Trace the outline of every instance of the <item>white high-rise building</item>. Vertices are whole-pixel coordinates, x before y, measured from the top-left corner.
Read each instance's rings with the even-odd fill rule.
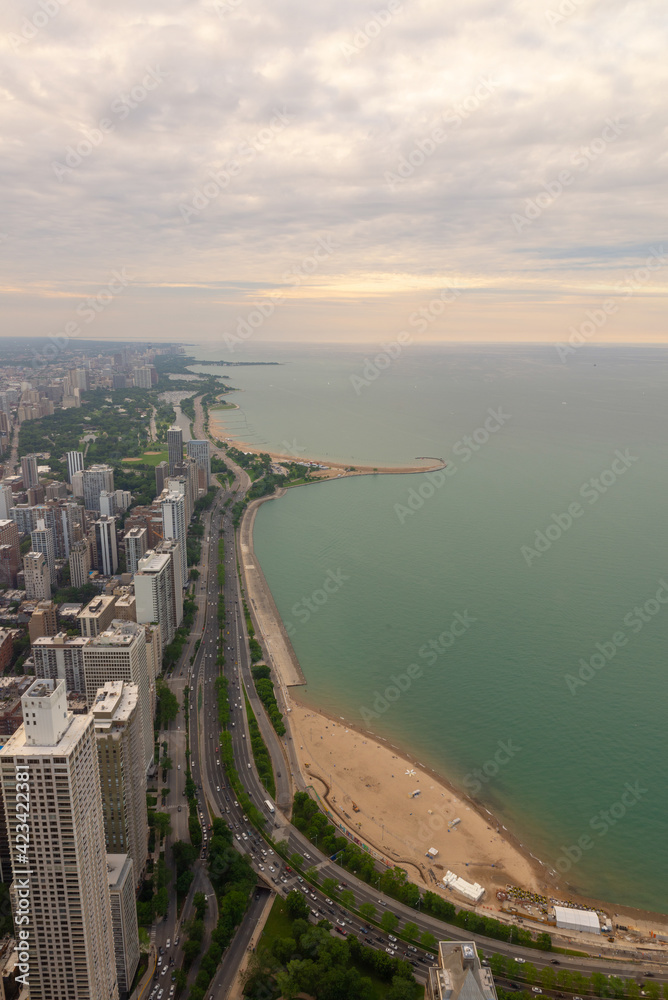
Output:
[[[116,533],[116,519],[102,514],[99,519],[94,522],[98,569],[101,574],[107,576],[115,574],[118,569],[118,557]]]
[[[146,528],[137,526],[130,529],[125,533],[124,537],[126,560],[126,569],[128,573],[136,574],[139,560],[143,557],[147,550],[148,546],[148,533]]]
[[[70,582],[72,587],[82,588],[88,581],[89,574],[91,569],[90,546],[86,538],[71,544],[70,549],[69,563],[70,569]]]
[[[37,637],[32,645],[31,650],[35,665],[35,676],[40,679],[65,680],[67,692],[85,693],[85,679],[83,665],[83,650],[89,640],[81,636],[72,637],[62,631],[55,635]]]
[[[116,495],[116,491],[110,492],[104,490],[100,493],[99,500],[99,507],[101,515],[111,517],[115,516],[118,511]]]
[[[54,531],[51,527],[47,527],[45,521],[38,519],[36,527],[31,533],[31,543],[33,551],[44,553],[49,567],[51,583],[54,587],[57,581],[55,543]]]
[[[31,1000],[118,1000],[118,992],[96,743],[93,716],[68,713],[64,681],[36,680],[22,697],[24,724],[9,738],[0,752],[0,775],[8,828],[14,886],[14,919],[19,941],[28,958],[26,975]]]
[[[140,958],[135,890],[135,878],[133,860],[126,854],[107,854],[107,865],[112,917],[112,924],[118,985],[121,996],[129,996],[131,988]]]
[[[28,599],[47,600],[51,598],[51,572],[45,555],[40,552],[29,552],[23,557],[26,594]]]
[[[133,368],[133,373],[135,386],[139,388],[148,389],[152,388],[152,366],[146,365]]]
[[[71,478],[72,494],[75,497],[83,498],[84,493],[83,477],[84,473],[82,469],[73,473]]]
[[[11,519],[11,511],[15,504],[14,497],[10,484],[0,483],[0,520],[4,520]]]
[[[39,485],[37,458],[34,454],[26,455],[21,458],[21,466],[24,489],[36,487]]]
[[[72,477],[74,473],[83,471],[84,467],[84,456],[82,452],[78,451],[71,451],[66,453],[66,457],[68,474],[68,482],[72,484]]]
[[[170,475],[174,474],[174,466],[182,462],[183,456],[183,433],[180,427],[174,425],[167,430],[168,458]]]
[[[188,577],[186,542],[187,523],[185,513],[185,495],[171,491],[160,501],[163,519],[163,537],[179,540],[181,552],[182,586],[186,585]]]
[[[94,718],[99,757],[100,777],[106,844],[108,853],[128,853],[133,860],[136,881],[140,881],[147,862],[149,834],[146,795],[146,771],[143,765],[143,742],[139,703],[139,693],[137,685],[117,680],[107,682],[98,691],[91,709]]]
[[[84,505],[87,510],[100,510],[100,495],[103,491],[114,492],[114,478],[112,466],[96,464],[83,471],[83,487]]]
[[[159,554],[150,549],[139,561],[137,571],[134,576],[137,623],[155,623],[160,625],[162,639],[165,646],[173,640],[175,632],[182,618],[182,600],[180,605],[181,616],[177,619],[176,591],[182,596],[181,589],[175,586],[173,563],[172,557],[169,553]]]
[[[143,626],[132,621],[114,619],[109,627],[94,638],[84,648],[84,669],[87,704],[92,707],[98,691],[108,680],[122,680],[137,685],[139,694],[139,705],[142,729],[144,767],[148,768],[153,758],[153,722],[146,650],[146,640]]]
[[[191,440],[186,443],[186,451],[187,455],[195,459],[199,468],[204,471],[205,479],[205,490],[209,488],[211,476],[211,466],[209,441],[205,440]]]

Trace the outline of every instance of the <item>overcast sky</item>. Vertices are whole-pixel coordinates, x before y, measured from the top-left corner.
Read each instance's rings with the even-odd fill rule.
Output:
[[[81,336],[219,343],[223,352],[249,329],[261,340],[390,342],[409,322],[417,340],[567,340],[575,328],[590,342],[664,340],[668,265],[666,124],[668,115],[665,0],[626,3],[619,0],[395,0],[385,2],[267,0],[4,0],[0,12],[3,213],[0,219],[4,335],[45,336],[75,322]],[[111,283],[112,291],[91,323],[81,303]]]

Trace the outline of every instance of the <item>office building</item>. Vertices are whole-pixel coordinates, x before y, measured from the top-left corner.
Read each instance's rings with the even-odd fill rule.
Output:
[[[126,571],[134,575],[137,571],[139,561],[144,555],[148,549],[148,535],[146,527],[132,527],[125,533],[124,537],[126,561]]]
[[[115,618],[136,622],[136,599],[134,593],[123,593],[116,597],[115,614]]]
[[[16,586],[17,576],[21,566],[20,551],[20,541],[18,527],[12,519],[0,519],[0,584],[12,589]]]
[[[190,480],[189,471],[185,463],[180,463],[175,466],[176,474],[168,478],[166,485],[167,492],[171,492],[178,493],[184,497],[184,509],[186,524],[190,522],[194,507],[192,493],[192,484]],[[194,462],[195,475],[198,471]]]
[[[83,694],[85,690],[85,680],[83,666],[83,649],[89,640],[80,636],[72,637],[63,631],[54,634],[37,637],[32,644],[31,651],[35,665],[35,676],[40,679],[65,680],[66,692],[75,692]]]
[[[491,969],[487,966],[482,966],[478,954],[475,942],[455,941],[440,941],[438,947],[438,965],[428,968],[425,1000],[498,1000]]]
[[[118,556],[116,532],[116,518],[105,515],[101,515],[99,519],[94,522],[97,559],[97,568],[102,575],[109,576],[115,574],[118,569]]]
[[[71,451],[66,453],[68,482],[72,483],[72,478],[75,473],[84,471],[84,456],[82,452],[78,451]]]
[[[110,492],[104,490],[100,493],[99,500],[99,504],[100,514],[109,517],[113,517],[118,511],[116,497],[116,491]]]
[[[100,495],[103,491],[114,492],[114,479],[113,470],[110,466],[97,464],[83,471],[83,489],[84,505],[87,510],[100,510]]]
[[[37,456],[32,454],[21,457],[21,466],[24,489],[39,486]]]
[[[77,617],[82,637],[89,638],[95,637],[107,629],[114,617],[114,609],[116,600],[116,596],[100,596],[92,599],[87,606],[80,611]]]
[[[143,627],[134,622],[113,619],[109,627],[86,645],[83,652],[87,703],[91,707],[99,690],[108,680],[122,680],[137,685],[144,751],[143,760],[144,767],[148,768],[153,758],[153,723],[144,631]]]
[[[45,498],[45,488],[41,485],[36,487],[30,487],[27,491],[27,500],[29,504],[34,505],[42,504]]]
[[[169,464],[164,461],[155,466],[156,490],[156,495],[159,496],[165,487],[166,482],[169,476]]]
[[[159,623],[164,646],[170,644],[182,619],[182,588],[178,586],[179,578],[175,579],[175,562],[177,571],[180,575],[180,553],[176,553],[176,560],[171,552],[160,554],[151,549],[139,560],[137,572],[134,577],[137,622],[141,624],[146,623]]]
[[[183,433],[180,427],[173,425],[167,432],[168,456],[170,476],[174,474],[174,466],[178,463],[182,462],[183,456]]]
[[[23,559],[26,595],[28,599],[47,600],[51,598],[51,572],[45,555],[40,552],[28,552]]]
[[[143,743],[139,704],[139,693],[137,685],[118,680],[106,682],[98,691],[91,709],[95,722],[95,733],[97,739],[106,844],[108,853],[127,853],[132,857],[137,885],[141,881],[148,855],[148,820],[146,794],[146,770],[143,764]]]
[[[116,970],[120,1000],[128,1000],[131,988],[140,959],[137,916],[134,882],[135,878],[133,860],[126,854],[108,854],[106,859],[109,885]]]
[[[69,496],[66,484],[58,481],[51,481],[46,487],[45,494],[46,500],[56,500],[61,499],[66,500]]]
[[[73,473],[71,479],[72,493],[73,497],[79,498],[83,498],[84,494],[83,477],[83,470],[80,470]]]
[[[91,567],[91,562],[90,545],[88,539],[82,539],[71,544],[70,549],[69,561],[70,571],[70,580],[71,586],[79,588],[83,587],[87,583]]]
[[[133,368],[134,383],[136,387],[144,389],[152,389],[152,366],[145,365],[143,366]]]
[[[53,601],[47,600],[38,603],[30,618],[29,627],[30,641],[32,645],[39,638],[45,636],[54,636],[58,632],[57,615],[57,611],[56,606]]]
[[[24,723],[0,750],[0,775],[8,828],[14,886],[27,884],[29,895],[13,895],[15,925],[28,931],[30,1000],[118,1000],[117,982],[97,754],[93,716],[68,713],[64,681],[36,680],[22,697]],[[31,807],[28,819],[18,804],[28,783]],[[28,846],[18,835],[26,821],[29,827]],[[27,924],[17,924],[17,909],[29,917]]]
[[[57,584],[56,560],[55,533],[53,528],[47,526],[44,520],[38,520],[35,528],[31,533],[31,542],[32,550],[36,552],[40,552],[45,555],[49,568],[52,587]]]
[[[185,496],[176,492],[170,492],[160,500],[163,523],[163,539],[176,539],[180,544],[181,566],[181,578],[182,586],[186,586],[188,577],[186,539],[187,523],[185,513]]]
[[[11,518],[11,510],[14,505],[14,495],[10,484],[4,482],[0,484],[0,522]]]
[[[208,440],[191,440],[186,443],[186,452],[188,456],[195,459],[199,468],[204,474],[204,478],[203,489],[208,490],[210,484],[211,474],[210,448]]]

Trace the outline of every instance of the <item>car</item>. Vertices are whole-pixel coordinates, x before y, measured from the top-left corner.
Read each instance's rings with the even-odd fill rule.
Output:
[[[180,804],[178,807],[178,812],[181,812],[182,810],[182,808]]]
[[[310,893],[310,897],[314,900],[317,900],[317,896],[313,893]]]
[[[338,926],[335,928],[337,932],[343,936],[346,936],[346,930],[342,927]]]
[[[219,748],[217,745],[215,748],[215,753],[218,753],[219,752]]]
[[[557,965],[561,964],[560,963],[558,960],[554,959],[550,961],[550,964]]]
[[[304,856],[307,860],[311,860],[311,858],[309,854],[305,852],[304,851]]]
[[[344,921],[343,921],[339,919],[338,918],[336,922],[338,926],[344,927],[345,925]]]
[[[333,904],[332,900],[330,898],[326,898],[325,901],[328,905],[332,906]],[[300,880],[301,882],[301,879]]]
[[[538,994],[542,994],[542,989],[538,987],[535,986],[531,988],[531,992]]]
[[[261,852],[264,857],[268,856],[267,855],[267,851],[265,849],[261,849]]]
[[[407,945],[407,950],[413,952],[417,952],[417,948],[411,945]]]
[[[396,943],[397,942],[397,938],[394,936],[390,934],[388,936],[390,942]]]
[[[518,957],[516,957],[515,960],[518,964],[525,964],[525,959]]]
[[[269,868],[269,870],[273,873],[275,873],[276,869],[274,867],[270,865]]]
[[[165,946],[168,951],[171,945],[171,939],[168,938]]]
[[[161,975],[164,976],[169,970],[169,966],[167,965],[166,964],[162,971]]]
[[[162,963],[162,957],[159,957],[157,963],[158,968]]]
[[[174,941],[174,945],[175,947],[178,946],[179,942],[179,937],[177,936]]]
[[[431,961],[435,961],[435,956],[429,953],[425,953],[425,959]]]
[[[241,840],[241,836],[238,834],[235,835],[237,840],[239,841]]]
[[[217,793],[218,792],[220,792],[220,786],[216,786]]]
[[[318,913],[319,912],[315,909],[311,909],[311,914],[315,917],[317,917]]]
[[[181,769],[181,765],[179,763],[177,766],[178,771],[179,770]]]
[[[282,875],[280,881],[283,883],[287,883],[287,878],[283,876]]]
[[[220,765],[220,761],[218,760],[217,759],[216,763],[219,767]]]
[[[260,864],[259,866],[259,870],[262,871],[266,870],[265,869],[264,866]]]
[[[394,948],[388,947],[385,948],[386,953],[390,954],[391,956],[395,956],[396,952]]]
[[[238,803],[235,799],[234,801],[234,806],[237,807],[238,807]]]

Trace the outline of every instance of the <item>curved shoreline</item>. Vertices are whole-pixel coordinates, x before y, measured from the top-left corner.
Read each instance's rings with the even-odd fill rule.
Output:
[[[307,684],[297,657],[255,553],[253,542],[253,529],[259,504],[285,496],[288,487],[250,503],[244,513],[238,535],[243,539],[241,563],[246,592],[252,604],[252,614],[258,637],[263,640],[268,653],[266,660],[282,693],[285,706],[293,705],[292,715],[284,715],[285,722],[295,741],[303,736],[295,724],[295,709],[299,708],[334,726],[343,726],[358,737],[381,748],[398,751],[392,758],[416,766],[483,822],[503,831],[503,842],[529,866],[537,887],[529,890],[571,901],[581,907],[597,909],[636,927],[643,943],[630,948],[642,947],[647,962],[650,953],[656,962],[665,959],[666,944],[650,940],[649,934],[668,935],[668,915],[585,896],[568,884],[527,848],[483,803],[473,799],[434,769],[418,762],[412,754],[381,736],[320,708],[305,704],[294,690]],[[314,483],[357,475],[390,474],[419,474],[443,468],[446,462],[438,460],[441,464],[430,467],[358,467],[345,475],[324,475],[313,478]],[[603,936],[588,940],[583,937],[567,937],[561,932],[562,939],[572,946],[597,947],[603,952],[613,950]],[[482,881],[480,869],[490,866],[483,859],[470,862],[471,874],[452,865],[458,875]],[[510,914],[502,914],[495,898],[489,892],[477,908],[493,911],[493,915],[508,920]],[[365,838],[379,856],[386,855],[394,863],[401,863],[397,853],[375,843],[366,833]],[[438,886],[425,883],[431,890],[440,889],[442,895],[460,906],[477,909],[458,897],[454,897]],[[328,782],[310,770],[304,771],[304,758],[298,754],[303,776],[308,779],[310,775],[326,787]],[[273,461],[320,461],[270,453]],[[260,454],[258,447],[230,441],[234,447]],[[331,462],[326,472],[348,468]],[[520,909],[525,928],[533,919]],[[411,860],[405,859],[402,863],[420,868],[417,858]],[[335,807],[332,811],[343,824],[347,821]],[[276,645],[276,637],[280,632],[282,642]],[[549,929],[556,937],[554,926]],[[329,810],[333,805],[326,799]],[[557,878],[561,884],[556,888]]]

